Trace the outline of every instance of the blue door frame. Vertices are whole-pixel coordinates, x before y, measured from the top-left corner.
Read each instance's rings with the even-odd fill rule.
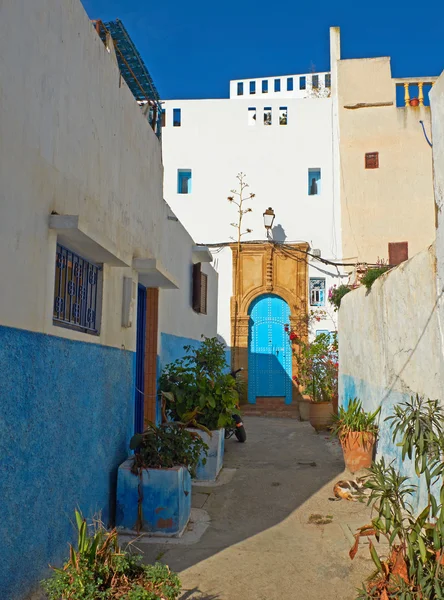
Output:
[[[136,349],[136,367],[135,390],[135,418],[134,427],[135,433],[141,433],[144,429],[144,373],[145,351],[146,327],[146,311],[147,293],[145,287],[140,284],[138,286],[137,311]]]
[[[291,345],[288,335],[285,331],[285,325],[290,323],[290,310],[288,305],[281,297],[271,294],[264,294],[255,299],[250,306],[249,338],[248,353],[248,403],[256,403],[256,397],[284,397],[286,404],[290,404],[292,400],[292,354]]]

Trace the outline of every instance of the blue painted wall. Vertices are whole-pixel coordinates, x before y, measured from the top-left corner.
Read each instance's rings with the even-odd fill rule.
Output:
[[[0,495],[2,506],[0,529],[1,597],[8,600],[21,599],[48,571],[44,568],[49,563],[57,565],[67,556],[67,543],[73,536],[72,520],[74,508],[78,506],[88,516],[101,510],[105,524],[112,518],[118,465],[126,458],[134,421],[134,353],[127,351],[35,333],[0,326]]]
[[[362,402],[365,411],[373,411],[381,405],[381,410],[379,418],[379,431],[377,445],[377,459],[384,457],[386,464],[392,464],[402,475],[409,476],[411,484],[418,486],[418,491],[412,498],[411,503],[415,510],[419,510],[427,504],[424,481],[420,481],[415,472],[414,465],[407,457],[402,461],[402,451],[400,447],[393,442],[391,429],[389,423],[385,422],[386,418],[392,414],[394,405],[410,400],[410,394],[397,391],[380,388],[366,381],[346,375],[342,375],[339,382],[340,390],[340,404],[346,408],[350,399],[359,398]]]

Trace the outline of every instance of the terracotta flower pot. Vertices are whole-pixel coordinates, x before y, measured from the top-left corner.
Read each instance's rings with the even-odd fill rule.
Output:
[[[376,441],[374,434],[367,432],[351,432],[341,437],[341,444],[343,451],[345,464],[348,470],[353,473],[371,466],[374,446]]]
[[[412,98],[410,101],[410,106],[415,107],[419,106],[419,99],[417,98]]]
[[[298,404],[300,420],[303,421],[309,421],[310,415],[310,410],[311,398],[308,396],[302,396],[299,400]]]
[[[333,406],[331,402],[312,402],[310,405],[309,419],[311,426],[317,431],[327,430],[333,421]]]

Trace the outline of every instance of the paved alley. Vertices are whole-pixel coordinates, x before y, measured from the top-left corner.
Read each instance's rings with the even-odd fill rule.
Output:
[[[231,481],[220,487],[193,487],[193,506],[206,509],[211,519],[211,524],[198,543],[190,545],[151,545],[138,540],[137,545],[149,563],[159,558],[180,574],[184,589],[182,600],[280,600],[284,599],[325,600],[354,600],[356,588],[373,569],[365,547],[352,562],[348,556],[354,528],[368,522],[369,511],[364,504],[329,500],[333,483],[341,477],[351,477],[344,472],[341,448],[325,434],[316,434],[309,424],[290,419],[247,417],[245,421],[248,438],[244,446],[233,439],[226,441],[225,468],[236,469]],[[311,523],[315,515],[328,516],[329,525]]]

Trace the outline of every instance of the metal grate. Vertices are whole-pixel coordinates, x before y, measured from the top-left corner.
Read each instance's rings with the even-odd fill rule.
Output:
[[[79,330],[94,334],[98,334],[98,317],[97,313],[98,299],[98,288],[100,267],[91,263],[63,246],[57,243],[54,296],[53,319],[55,323],[60,323]]]
[[[109,32],[114,42],[119,69],[124,79],[136,99],[142,106],[147,103],[149,104],[145,114],[159,139],[161,136],[161,104],[160,97],[153,80],[141,56],[123,24],[119,19],[104,23],[99,20],[93,22],[103,42],[106,43],[106,33]]]

